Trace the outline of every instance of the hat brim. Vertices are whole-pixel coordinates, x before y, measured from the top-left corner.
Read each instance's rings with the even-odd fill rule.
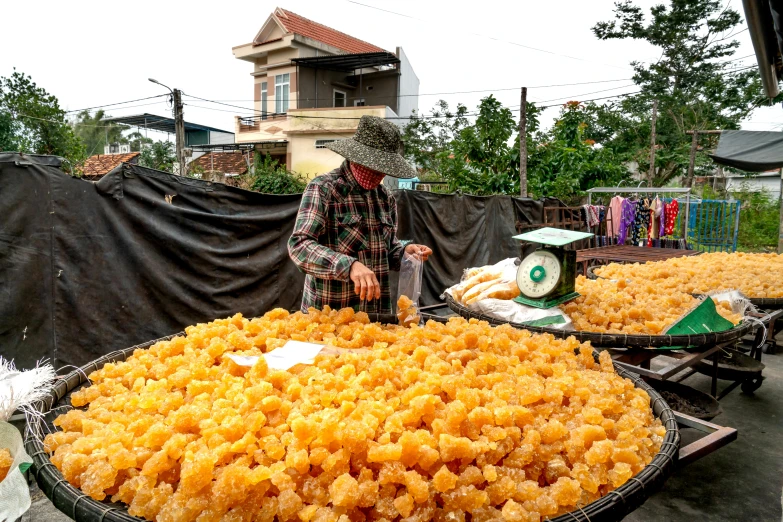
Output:
[[[400,154],[386,152],[381,150],[364,145],[352,139],[339,140],[326,144],[325,147],[341,155],[350,161],[389,176],[401,179],[409,179],[417,177],[418,173]]]

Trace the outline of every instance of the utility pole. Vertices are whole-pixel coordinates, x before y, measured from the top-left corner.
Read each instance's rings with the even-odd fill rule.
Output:
[[[150,82],[160,85],[168,89],[172,96],[174,110],[175,138],[176,156],[178,168],[177,174],[184,176],[186,173],[186,165],[184,151],[185,134],[184,133],[184,125],[183,106],[181,97],[182,93],[179,89],[173,89],[152,78],[148,78]]]
[[[526,130],[526,108],[527,88],[522,86],[521,91],[520,122],[519,129],[520,172],[520,193],[522,197],[527,197],[528,193],[527,188],[527,153]]]
[[[692,135],[692,141],[690,150],[689,165],[685,182],[685,187],[692,188],[693,177],[695,166],[695,160],[698,144],[698,131],[694,130],[695,131],[691,131]]]
[[[184,153],[184,140],[185,142],[183,107],[181,96],[182,92],[178,89],[173,89],[173,95],[174,103],[176,155],[179,168],[178,174],[182,176],[186,176],[186,159]]]
[[[696,154],[698,150],[698,139],[700,135],[719,135],[723,132],[720,130],[693,130],[684,132],[687,135],[692,135],[692,141],[690,151],[689,165],[685,182],[685,187],[692,188],[695,169],[695,164]]]
[[[656,99],[653,103],[651,127],[651,140],[650,163],[648,174],[648,187],[652,187],[655,171],[655,157],[656,135],[656,130],[657,112],[658,102]]]

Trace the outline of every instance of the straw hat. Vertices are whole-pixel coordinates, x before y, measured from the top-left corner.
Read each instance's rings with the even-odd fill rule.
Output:
[[[365,115],[361,117],[356,134],[351,138],[327,143],[326,147],[353,162],[373,170],[396,178],[409,179],[417,176],[416,170],[410,166],[403,156],[403,144],[401,134],[397,126],[383,118]]]

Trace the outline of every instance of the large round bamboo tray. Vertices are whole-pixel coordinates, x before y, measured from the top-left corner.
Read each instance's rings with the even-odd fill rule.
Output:
[[[766,310],[775,310],[783,308],[783,298],[770,298],[748,297],[749,301],[758,308]],[[606,279],[596,273],[595,270],[607,265],[596,265],[587,268],[586,278],[593,280],[600,279]]]
[[[68,483],[58,469],[51,463],[49,454],[44,450],[41,435],[56,429],[52,424],[53,419],[72,408],[69,398],[71,393],[89,383],[87,376],[107,363],[121,361],[132,355],[135,350],[148,348],[160,341],[170,339],[180,333],[108,354],[76,370],[59,380],[50,395],[37,406],[44,418],[33,417],[29,419],[28,434],[25,440],[26,451],[34,460],[32,471],[40,488],[59,510],[78,522],[144,522],[140,518],[129,515],[125,504],[96,501]],[[640,506],[660,488],[675,468],[680,444],[680,435],[673,412],[662,397],[639,377],[615,366],[618,374],[633,381],[635,386],[644,390],[650,397],[652,410],[667,429],[660,451],[642,471],[622,486],[598,500],[569,513],[553,518],[551,522],[613,522],[621,520],[628,514]]]
[[[714,346],[719,343],[732,342],[740,339],[754,328],[754,324],[748,321],[744,321],[730,330],[718,332],[690,335],[640,335],[616,334],[569,330],[565,330],[544,326],[533,326],[505,321],[473,311],[454,300],[452,296],[446,294],[446,300],[449,307],[461,316],[468,319],[473,318],[488,322],[493,325],[509,324],[514,327],[540,333],[549,333],[559,338],[574,337],[581,342],[590,341],[593,346],[606,347],[649,348],[674,350],[686,347],[694,348]]]

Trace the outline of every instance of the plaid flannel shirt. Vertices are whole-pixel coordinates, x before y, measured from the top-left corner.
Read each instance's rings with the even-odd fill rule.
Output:
[[[395,199],[382,185],[370,190],[362,188],[350,172],[348,162],[344,161],[340,167],[311,181],[304,192],[293,233],[288,243],[289,255],[298,268],[306,274],[302,310],[312,307],[320,310],[327,305],[333,309],[350,307],[354,310],[387,314],[392,313],[389,270],[399,270],[404,247],[396,237],[397,215]],[[357,260],[374,272],[381,286],[381,300],[361,301],[349,276],[351,265]]]

